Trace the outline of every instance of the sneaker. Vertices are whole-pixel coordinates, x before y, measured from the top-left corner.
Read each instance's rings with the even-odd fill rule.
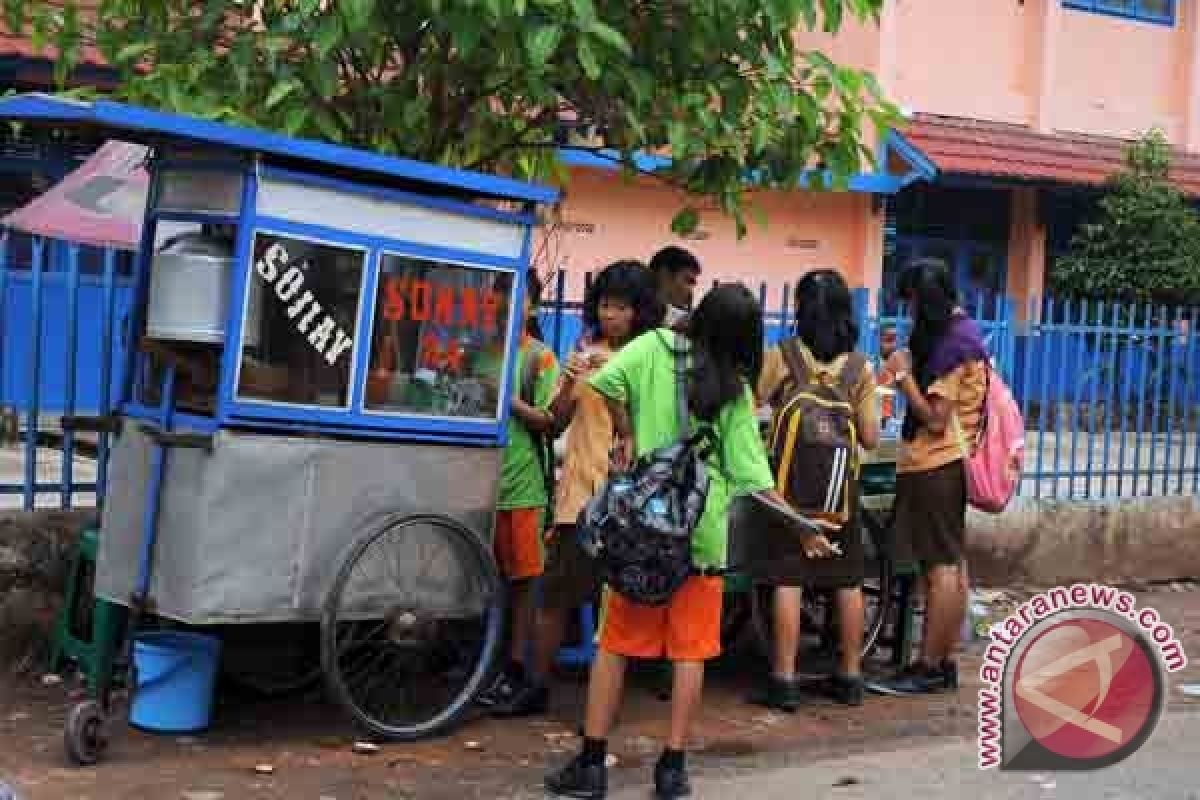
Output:
[[[943,660],[938,668],[943,678],[943,689],[953,691],[959,689],[959,675],[957,662],[950,660]]]
[[[758,690],[751,694],[750,699],[751,704],[757,705],[787,713],[795,713],[802,703],[799,683],[795,679],[790,680],[782,679],[772,675],[766,681]]]
[[[607,770],[604,764],[592,765],[585,764],[581,755],[578,755],[562,769],[546,777],[544,784],[549,793],[559,796],[577,798],[584,800],[600,800],[607,795]]]
[[[837,703],[848,706],[860,706],[864,705],[865,685],[862,675],[850,675],[835,673],[831,679],[831,694]]]
[[[549,687],[535,685],[531,683],[523,683],[518,685],[499,702],[489,708],[491,716],[498,718],[517,718],[544,714],[548,711]]]
[[[895,695],[907,695],[928,694],[945,688],[945,677],[940,670],[930,667],[922,662],[916,662],[901,670],[892,680],[871,686],[874,690],[884,694]]]
[[[654,793],[656,800],[672,800],[689,796],[692,793],[686,767],[667,767],[660,762],[656,766],[654,772],[654,780],[655,788]]]

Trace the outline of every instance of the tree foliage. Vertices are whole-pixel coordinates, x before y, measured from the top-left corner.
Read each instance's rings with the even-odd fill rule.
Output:
[[[1200,298],[1200,218],[1182,193],[1168,182],[1171,149],[1163,133],[1154,131],[1127,148],[1125,169],[1111,178],[1094,219],[1082,225],[1073,238],[1068,253],[1054,264],[1051,275],[1052,288],[1063,294],[1115,296],[1154,302],[1191,303]]]
[[[846,19],[876,20],[883,0],[407,0],[88,0],[4,0],[5,25],[32,37],[36,46],[53,48],[60,80],[79,64],[84,46],[95,46],[120,75],[118,96],[138,104],[447,164],[541,179],[563,176],[556,152],[565,123],[595,130],[628,172],[635,172],[634,153],[670,152],[673,164],[660,177],[734,216],[742,233],[750,189],[795,187],[810,166],[824,166],[836,187],[870,160],[876,131],[894,123],[897,116],[870,73],[835,64],[821,53],[800,49],[793,34],[802,29],[837,33]],[[678,231],[694,226],[697,210],[685,206],[674,220]]]

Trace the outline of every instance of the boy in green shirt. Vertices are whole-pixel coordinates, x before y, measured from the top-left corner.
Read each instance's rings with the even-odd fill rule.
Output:
[[[497,681],[478,701],[496,716],[521,716],[544,711],[547,701],[546,689],[531,682],[524,661],[532,638],[534,608],[533,580],[541,576],[544,566],[542,539],[550,499],[548,495],[542,459],[539,455],[540,437],[551,431],[553,420],[548,410],[559,375],[559,367],[552,351],[538,343],[534,334],[537,330],[536,315],[543,288],[541,281],[533,270],[528,271],[524,311],[526,324],[516,359],[512,384],[513,397],[508,424],[508,443],[504,453],[500,479],[493,546],[497,564],[510,589],[510,620],[511,640],[509,661]],[[521,397],[521,386],[529,358],[535,358],[532,405]]]

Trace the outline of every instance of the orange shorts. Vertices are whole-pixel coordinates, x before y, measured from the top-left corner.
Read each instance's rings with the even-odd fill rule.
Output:
[[[523,508],[497,511],[495,524],[494,553],[501,575],[508,580],[520,580],[538,577],[543,573],[544,563],[541,531],[544,514],[543,508]]]
[[[684,584],[665,606],[653,607],[636,604],[609,590],[605,591],[599,646],[606,652],[633,658],[667,658],[672,661],[689,662],[705,661],[717,657],[721,653],[720,632],[724,581],[718,577],[693,576]]]

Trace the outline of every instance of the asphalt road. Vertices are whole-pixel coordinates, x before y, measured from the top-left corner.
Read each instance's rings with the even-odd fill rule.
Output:
[[[752,798],[756,800],[859,800],[906,800],[916,797],[926,800],[1010,800],[1093,800],[1100,797],[1127,800],[1200,800],[1200,712],[1180,712],[1166,715],[1145,747],[1120,764],[1096,772],[1042,774],[981,771],[978,767],[975,740],[931,741],[918,747],[813,764],[750,770],[704,770],[694,777],[694,798],[705,800],[720,798]],[[650,795],[646,787],[629,787],[609,795],[620,800],[643,799]]]

